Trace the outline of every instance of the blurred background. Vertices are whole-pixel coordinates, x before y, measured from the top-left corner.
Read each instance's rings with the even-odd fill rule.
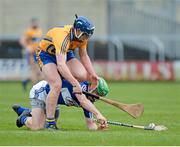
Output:
[[[19,40],[23,33],[30,23],[31,19],[35,18],[39,19],[40,25],[44,34],[52,27],[68,24],[73,24],[76,14],[85,16],[91,19],[95,25],[95,32],[88,45],[88,53],[98,74],[111,80],[141,80],[154,81],[158,80],[173,81],[180,79],[180,0],[0,0],[0,80],[21,80],[30,77],[30,68],[23,55],[23,49],[20,44]]]

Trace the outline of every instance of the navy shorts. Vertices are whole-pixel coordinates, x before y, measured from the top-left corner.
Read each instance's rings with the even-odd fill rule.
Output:
[[[38,63],[41,69],[43,66],[44,65],[45,65],[49,63],[52,63],[57,64],[56,57],[55,55],[51,55],[48,53],[41,50],[41,51],[36,52],[36,58]],[[75,57],[74,53],[71,49],[68,53],[67,51],[67,57],[66,62],[72,59],[72,58],[76,58]]]

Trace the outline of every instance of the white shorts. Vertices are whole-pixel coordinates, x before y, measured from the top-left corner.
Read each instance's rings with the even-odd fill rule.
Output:
[[[31,90],[30,91],[29,97],[30,99],[30,103],[33,109],[34,108],[40,108],[45,109],[46,105],[46,103],[47,93],[45,88],[47,85],[48,84],[47,81],[40,81],[40,82],[33,86]]]
[[[29,97],[30,99],[34,99],[34,98],[45,102],[48,94],[47,93],[45,87],[46,87],[48,83],[45,81],[40,81],[40,82],[33,86],[31,90],[30,91]]]

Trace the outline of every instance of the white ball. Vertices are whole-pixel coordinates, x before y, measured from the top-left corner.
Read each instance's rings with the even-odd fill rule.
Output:
[[[154,123],[150,123],[149,126],[149,128],[154,129],[155,128],[155,124]]]

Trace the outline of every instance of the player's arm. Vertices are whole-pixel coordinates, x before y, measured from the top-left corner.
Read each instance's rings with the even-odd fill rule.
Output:
[[[57,66],[57,67],[61,75],[67,80],[74,86],[75,86],[79,85],[78,81],[74,78],[66,64],[66,53],[58,52],[57,54],[56,52]]]
[[[81,95],[77,94],[75,95],[78,100],[79,101],[81,106],[88,111],[93,113],[98,121],[99,121],[102,127],[107,127],[107,120],[106,119],[100,112],[90,101],[91,100],[88,100],[84,94]]]
[[[93,130],[93,131],[98,129],[98,127],[95,122],[95,120],[94,122],[92,118],[89,118],[85,117],[85,119],[87,126],[89,130]]]
[[[90,80],[93,86],[94,85],[93,89],[94,87],[95,89],[95,85],[96,87],[98,82],[98,77],[96,73],[93,68],[92,64],[89,57],[87,53],[87,50],[85,49],[79,49],[79,54],[81,62],[82,63],[89,74],[90,76],[89,75],[90,79]]]
[[[97,130],[98,128],[98,127],[93,119],[93,114],[85,109],[83,108],[85,119],[85,121],[89,130]]]

